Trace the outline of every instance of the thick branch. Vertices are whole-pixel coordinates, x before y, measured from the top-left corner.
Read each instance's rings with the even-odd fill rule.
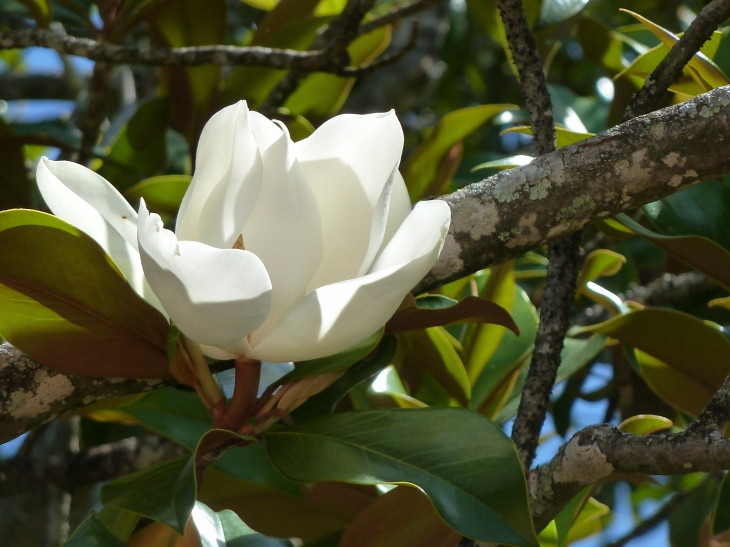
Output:
[[[517,256],[547,241],[578,230],[585,224],[664,197],[701,180],[718,177],[730,172],[730,91],[730,87],[713,90],[685,103],[655,112],[623,124],[595,137],[546,155],[521,168],[503,172],[443,198],[452,208],[452,221],[449,234],[438,262],[416,290],[426,290]],[[48,369],[24,356],[6,343],[0,350],[0,440],[8,440],[71,409],[107,397],[143,391],[167,384],[161,381],[116,380],[73,377]]]
[[[730,17],[730,0],[714,0],[703,8],[677,43],[673,46],[654,71],[647,77],[641,90],[635,94],[624,116],[625,120],[647,113],[654,109],[661,96],[681,77],[684,68],[691,59],[700,49],[722,22]]]
[[[705,438],[687,433],[679,434],[640,436],[621,433],[616,427],[607,424],[587,428],[577,433],[558,452],[550,462],[532,471],[529,477],[529,490],[533,519],[537,530],[543,529],[576,494],[586,486],[606,479],[615,474],[682,475],[695,472],[713,472],[730,468],[730,440],[720,436]]]
[[[170,384],[167,380],[128,380],[117,378],[90,378],[64,374],[46,367],[24,355],[8,343],[0,345],[0,443],[14,438],[38,425],[49,421],[70,410],[105,398],[143,392]]]
[[[0,497],[11,496],[44,488],[50,484],[68,492],[99,482],[109,480],[141,470],[169,458],[183,454],[185,450],[179,445],[160,437],[149,435],[138,438],[132,438],[109,444],[96,447],[71,455],[66,461],[50,458],[39,460],[33,458],[20,456],[7,460],[0,461]]]
[[[626,122],[594,137],[537,158],[526,166],[502,172],[441,198],[452,207],[452,219],[447,239],[439,260],[415,291],[428,290],[493,264],[498,264],[554,239],[581,229],[585,224],[629,210],[659,199],[700,181],[723,176],[730,171],[730,87],[726,86],[698,96],[689,101]]]

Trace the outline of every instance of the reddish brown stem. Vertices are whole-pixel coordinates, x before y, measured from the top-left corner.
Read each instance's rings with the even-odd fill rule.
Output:
[[[214,423],[214,427],[217,426],[234,431],[241,429],[252,415],[256,405],[261,368],[261,362],[241,356],[235,362],[235,379],[234,394],[219,423]]]

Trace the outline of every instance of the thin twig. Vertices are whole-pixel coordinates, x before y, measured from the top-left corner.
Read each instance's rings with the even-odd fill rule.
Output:
[[[669,518],[672,512],[686,500],[688,496],[693,490],[678,493],[667,502],[653,515],[640,523],[630,532],[624,536],[606,545],[605,547],[623,547],[633,540],[647,534],[658,526],[664,521]]]
[[[362,19],[373,4],[375,0],[349,0],[347,4],[339,16],[333,20],[325,30],[315,38],[308,51],[322,51],[329,60],[337,65],[340,71],[349,64],[349,56],[346,51],[349,43],[357,37],[357,30]],[[268,95],[258,108],[261,113],[268,117],[272,117],[276,111],[296,89],[303,78],[306,74],[306,70],[292,67],[290,70]]]
[[[512,434],[512,438],[516,444],[523,467],[529,468],[534,457],[541,428],[545,418],[550,394],[559,364],[564,339],[569,323],[569,314],[572,307],[580,259],[579,251],[580,231],[548,244],[548,267],[544,297],[540,312],[540,321],[533,355]],[[548,154],[556,150],[554,121],[551,102],[541,62],[538,55],[536,43],[527,23],[521,0],[498,0],[498,5],[507,37],[520,78],[523,92],[531,117],[536,155]]]
[[[643,87],[634,96],[624,115],[624,121],[647,113],[655,109],[658,101],[671,85],[681,77],[684,67],[700,49],[704,43],[712,37],[713,33],[721,23],[730,17],[730,0],[714,0],[703,8],[679,40],[670,50],[655,69],[646,79]]]
[[[381,16],[370,21],[363,23],[359,29],[359,35],[366,34],[377,28],[398,22],[404,18],[425,10],[444,2],[446,0],[414,0],[404,5],[395,8]]]

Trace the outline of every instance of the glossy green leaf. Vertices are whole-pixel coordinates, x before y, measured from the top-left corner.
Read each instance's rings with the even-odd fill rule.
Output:
[[[111,505],[109,505],[96,514],[96,516],[106,529],[123,542],[127,541],[134,531],[140,520],[140,516],[136,513]]]
[[[679,372],[683,376],[679,378],[665,374],[653,374],[648,370],[647,381],[659,394],[673,404],[694,415],[707,402],[706,393],[712,394],[722,383],[730,371],[730,341],[719,331],[696,317],[675,310],[656,308],[647,308],[615,317],[601,324],[583,328],[583,331],[595,332],[617,339],[658,360],[659,364],[641,358],[641,354],[637,352],[637,357],[644,373],[646,366],[651,366],[658,372],[662,363]],[[693,384],[707,392],[700,391],[688,401],[686,397],[697,390],[690,389]],[[658,385],[654,380],[663,382]]]
[[[192,178],[190,175],[162,175],[146,179],[132,186],[125,191],[125,195],[135,203],[142,197],[151,211],[162,212],[171,215],[176,215]]]
[[[584,13],[576,26],[576,33],[575,38],[581,46],[584,56],[596,64],[605,68],[612,74],[622,71],[624,67],[622,60],[623,54],[623,44],[614,30],[602,22]]]
[[[343,369],[364,358],[373,351],[380,342],[383,336],[383,329],[381,329],[358,344],[344,351],[334,355],[322,358],[306,361],[296,363],[293,370],[278,380],[276,383],[281,385],[298,379]]]
[[[167,525],[180,534],[183,534],[195,501],[196,487],[194,465],[190,455],[183,455],[160,463],[146,469],[118,479],[103,486],[101,492],[101,500],[106,505],[114,505]]]
[[[100,175],[104,177],[122,191],[128,188],[145,176],[150,176],[162,171],[166,161],[166,130],[170,114],[170,99],[166,97],[159,97],[148,101],[140,106],[132,117],[116,138],[108,154],[109,161],[105,162],[98,171]]]
[[[609,513],[609,508],[605,505],[590,497],[593,488],[589,487],[578,493],[569,503],[539,536],[541,547],[564,547],[574,542],[599,532],[601,528],[599,518]]]
[[[456,531],[469,537],[511,545],[537,546],[531,520],[524,474],[514,446],[501,429],[482,416],[464,409],[444,408],[406,410],[380,410],[331,415],[266,434],[269,453],[275,465],[286,475],[295,480],[306,482],[333,480],[363,484],[392,483],[409,483],[419,486],[427,494],[441,516]]]
[[[698,83],[703,84],[709,84],[709,87],[704,91],[730,84],[730,80],[715,63],[712,62],[705,54],[700,51],[694,55],[687,66],[699,75]],[[620,10],[631,15],[637,19],[659,39],[665,47],[670,48],[679,41],[679,37],[660,26],[637,14],[625,9]]]
[[[300,407],[291,414],[296,423],[333,412],[336,405],[346,394],[356,386],[375,376],[391,363],[399,344],[395,336],[386,336],[379,345],[376,352],[350,367],[346,372],[331,385],[321,392],[311,397]]]
[[[567,146],[594,136],[594,133],[584,133],[570,130],[559,126],[555,126],[556,136],[556,141],[558,148]],[[530,135],[532,135],[532,129],[528,126],[515,126],[502,131],[501,134],[512,133],[520,133]]]
[[[661,200],[645,205],[644,210],[656,231],[663,235],[670,236],[699,236],[707,238],[730,250],[730,224],[727,220],[727,212],[730,208],[730,189],[720,182],[714,180],[710,180],[688,188]]]
[[[355,82],[355,78],[345,78],[323,73],[310,74],[305,78],[295,92],[291,94],[283,106],[294,114],[313,120],[325,119],[337,113],[342,106]],[[376,29],[369,33],[359,37],[349,45],[348,50],[350,57],[350,66],[364,65],[371,62],[390,45],[391,29],[387,26]]]
[[[712,536],[716,535],[729,531],[730,527],[730,474],[726,473],[721,483],[717,497],[717,501],[712,519]]]
[[[389,491],[360,513],[347,528],[342,537],[339,547],[408,547],[417,546],[440,547],[453,547],[458,544],[461,537],[444,523],[426,496],[417,489],[405,486],[400,486]]]
[[[586,284],[601,277],[614,275],[618,272],[626,261],[623,255],[607,249],[597,249],[589,254],[586,258],[581,269],[576,286],[578,295],[584,289]]]
[[[273,9],[277,4],[279,0],[241,0],[245,3],[251,6],[262,10],[269,11]]]
[[[710,542],[705,543],[700,540],[702,530],[707,524],[707,519],[714,507],[717,496],[717,483],[713,481],[704,481],[690,492],[685,500],[671,512],[668,519],[669,525],[669,535],[670,545],[680,547],[707,547]]]
[[[669,429],[674,425],[672,421],[665,417],[653,415],[645,415],[641,414],[625,419],[618,427],[621,431],[637,435],[649,435],[658,431]]]
[[[468,407],[471,396],[471,385],[464,366],[455,347],[451,335],[442,327],[434,327],[427,329],[423,332],[422,342],[428,349],[429,355],[424,357],[424,362],[426,369],[444,388],[449,394],[464,407]],[[422,351],[426,348],[418,348]]]
[[[704,237],[694,236],[680,236],[672,237],[659,234],[643,227],[624,214],[620,214],[616,218],[625,226],[638,235],[642,236],[678,259],[708,276],[725,289],[730,291],[730,253],[720,245]]]
[[[125,543],[109,531],[100,520],[96,514],[92,514],[81,523],[70,538],[64,543],[64,547],[125,547]]]
[[[524,290],[520,286],[515,286],[513,296],[512,315],[520,329],[521,333],[519,337],[510,332],[505,332],[495,352],[483,368],[481,373],[472,386],[472,399],[471,408],[475,410],[481,407],[484,402],[524,360],[527,355],[531,352],[538,326],[538,314]]]
[[[499,346],[506,330],[504,326],[497,324],[481,324],[471,327],[467,332],[464,345],[465,366],[471,383],[475,382]],[[488,279],[484,288],[480,293],[480,296],[502,307],[508,312],[512,311],[515,295],[514,261],[511,260],[505,263],[491,268]],[[519,330],[513,330],[513,334],[519,334]]]
[[[540,27],[546,27],[558,23],[579,13],[588,4],[588,0],[543,0],[540,13],[540,17],[538,23]]]
[[[122,407],[124,411],[135,417],[146,427],[178,442],[190,450],[195,449],[200,439],[208,430],[211,424],[211,419],[207,410],[196,393],[186,392],[172,388],[166,388],[150,392]]]
[[[0,316],[0,335],[34,359],[64,372],[90,376],[141,378],[167,378],[171,376],[166,355],[166,342],[168,323],[163,316],[134,292],[117,268],[97,243],[85,234],[54,216],[36,211],[12,210],[0,213],[0,298],[3,312]]]
[[[227,510],[223,510],[216,514],[219,520],[223,531],[226,547],[292,547],[293,545],[290,541],[286,539],[267,537],[256,532],[245,524],[233,511]],[[213,544],[213,547],[219,547],[220,544]]]
[[[470,169],[472,173],[478,170],[487,169],[497,169],[501,170],[524,166],[530,163],[535,159],[531,156],[523,155],[516,155],[497,160],[486,162],[478,165]]]
[[[506,110],[518,110],[517,106],[505,104],[491,104],[464,108],[450,112],[441,119],[425,140],[413,153],[406,162],[401,171],[406,182],[412,202],[415,202],[429,195],[431,184],[436,176],[440,161],[454,145],[460,142],[486,122],[498,114]]]
[[[422,307],[417,299],[417,308],[406,308],[399,311],[386,323],[385,332],[391,334],[456,323],[485,323],[499,325],[510,329],[514,334],[519,334],[519,330],[508,311],[499,304],[484,298],[468,296],[459,302],[451,301],[453,305],[441,307],[428,307],[428,303]],[[444,297],[440,297],[445,304]],[[423,300],[424,304],[429,301]]]

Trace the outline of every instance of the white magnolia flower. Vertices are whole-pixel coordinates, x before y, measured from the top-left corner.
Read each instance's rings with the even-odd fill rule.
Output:
[[[138,217],[109,183],[91,171],[74,164],[42,160],[38,172],[39,187],[53,212],[91,235],[105,248],[139,293],[152,301],[147,282],[164,309],[184,334],[202,344],[206,354],[219,358],[240,355],[271,362],[296,361],[320,357],[340,352],[370,336],[390,318],[410,289],[430,270],[440,253],[450,220],[450,210],[443,201],[421,202],[412,211],[398,167],[404,138],[395,114],[341,115],[326,122],[311,137],[293,144],[285,128],[248,109],[242,101],[215,114],[202,131],[196,158],[196,172],[181,206],[175,233],[165,229],[158,215],[149,213],[143,201]]]

